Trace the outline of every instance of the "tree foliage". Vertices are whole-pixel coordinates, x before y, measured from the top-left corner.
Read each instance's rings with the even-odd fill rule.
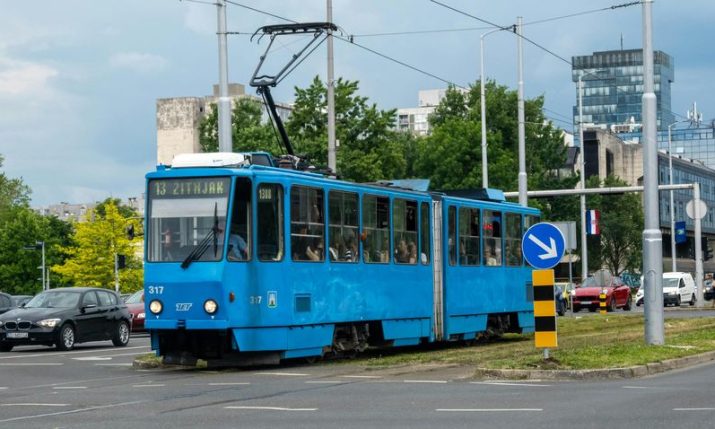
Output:
[[[243,98],[235,102],[232,111],[232,139],[233,151],[238,152],[265,151],[275,154],[282,153],[271,125],[262,121],[262,103],[251,99]],[[218,109],[216,104],[212,104],[209,108],[209,112],[199,125],[199,142],[203,152],[218,152]]]
[[[113,289],[115,281],[114,271],[115,263],[115,254],[126,256],[126,268],[119,270],[121,292],[129,292],[141,289],[143,282],[143,272],[141,260],[136,254],[137,248],[136,244],[127,238],[126,229],[129,224],[133,224],[137,232],[141,227],[141,222],[137,219],[130,219],[137,214],[125,208],[120,209],[114,200],[108,198],[96,208],[87,213],[85,221],[76,223],[72,243],[60,249],[68,255],[64,263],[52,266],[52,271],[60,275],[65,282],[74,286],[92,286]],[[133,216],[124,216],[129,213]]]

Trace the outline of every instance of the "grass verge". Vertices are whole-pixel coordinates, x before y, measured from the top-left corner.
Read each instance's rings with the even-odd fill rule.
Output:
[[[396,353],[389,352],[381,356],[368,357],[360,362],[370,367],[423,364],[458,364],[493,369],[554,369],[571,370],[617,368],[641,365],[692,355],[715,350],[715,318],[667,319],[665,323],[665,346],[646,345],[644,338],[644,320],[642,315],[620,315],[614,315],[576,318],[558,318],[558,348],[550,350],[550,359],[545,361],[542,350],[534,347],[533,335],[518,335],[508,334],[497,340],[481,343],[471,347],[451,345],[425,350]]]

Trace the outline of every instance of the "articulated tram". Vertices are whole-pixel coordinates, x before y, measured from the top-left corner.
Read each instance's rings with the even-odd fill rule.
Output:
[[[538,221],[539,211],[505,201],[501,192],[494,190],[462,196],[416,189],[402,183],[354,184],[316,173],[275,167],[267,154],[212,153],[177,156],[171,166],[162,166],[147,175],[145,242],[145,300],[147,307],[146,327],[150,333],[152,349],[167,362],[190,363],[197,359],[268,363],[293,358],[312,358],[332,354],[352,354],[372,346],[393,347],[443,341],[470,340],[487,333],[534,332],[534,322],[530,282],[531,271],[521,255],[521,237],[527,228]]]

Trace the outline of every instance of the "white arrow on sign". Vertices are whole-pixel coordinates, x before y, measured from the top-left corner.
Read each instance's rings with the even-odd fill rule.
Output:
[[[542,260],[554,258],[558,256],[557,252],[556,243],[554,238],[549,237],[550,242],[550,246],[548,246],[540,240],[533,234],[529,234],[529,239],[545,251],[548,252],[537,256]]]

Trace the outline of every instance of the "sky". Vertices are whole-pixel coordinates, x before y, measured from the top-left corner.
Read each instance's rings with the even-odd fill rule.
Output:
[[[209,95],[218,78],[217,8],[203,0],[38,0],[33,2],[0,0],[0,154],[5,158],[0,170],[12,178],[21,178],[32,190],[32,206],[38,207],[61,202],[80,203],[137,196],[144,192],[144,175],[156,166],[156,100],[162,98]],[[479,38],[490,26],[428,0],[333,0],[333,21],[357,43],[429,74],[421,73],[344,41],[335,40],[335,76],[359,82],[360,94],[383,109],[417,106],[419,89],[445,88],[448,82],[465,87],[479,79]],[[565,0],[438,0],[444,4],[490,22],[506,26],[523,16],[525,36],[563,58],[620,48],[633,49],[642,47],[642,5],[584,14],[578,14],[628,2],[624,0],[569,1]],[[711,0],[658,0],[653,3],[654,47],[674,57],[675,81],[672,85],[672,111],[684,115],[694,101],[707,120],[715,117],[715,57],[709,44],[715,39],[715,3]],[[526,98],[544,95],[546,113],[559,126],[571,131],[570,116],[577,95],[569,64],[525,41],[524,46],[524,83]],[[248,34],[265,25],[286,23],[277,17],[303,22],[326,21],[326,0],[236,0],[227,7],[228,31]],[[485,76],[515,89],[517,82],[516,36],[499,31],[485,38]],[[266,39],[258,43],[245,34],[229,35],[229,82],[247,84],[266,45]],[[292,102],[295,87],[307,87],[314,76],[326,77],[326,49],[322,45],[273,91],[276,101]],[[543,23],[531,22],[574,14],[576,16]],[[287,45],[277,52],[294,53],[296,45]],[[260,9],[279,17],[262,14],[248,8]],[[431,30],[464,30],[422,33]]]

